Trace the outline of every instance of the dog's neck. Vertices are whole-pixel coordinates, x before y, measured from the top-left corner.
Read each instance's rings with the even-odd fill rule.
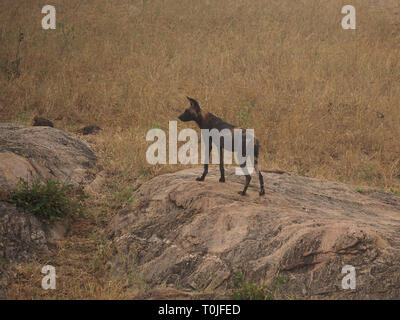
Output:
[[[194,121],[196,122],[200,129],[208,129],[207,122],[208,124],[208,119],[213,116],[212,114],[202,109],[198,115],[197,119]]]

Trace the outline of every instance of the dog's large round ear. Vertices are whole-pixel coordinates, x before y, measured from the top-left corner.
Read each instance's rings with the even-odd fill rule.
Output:
[[[197,101],[196,100],[189,97],[186,98],[189,100],[189,101],[191,105],[191,107],[193,107],[196,111],[200,112],[200,107]]]

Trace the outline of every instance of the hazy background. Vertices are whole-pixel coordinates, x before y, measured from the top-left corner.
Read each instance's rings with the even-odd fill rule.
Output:
[[[400,182],[400,28],[397,4],[393,1],[354,0],[350,1],[290,0],[162,0],[137,1],[76,0],[52,1],[57,11],[57,30],[41,29],[42,7],[48,3],[36,0],[1,0],[0,5],[0,120],[30,125],[34,116],[39,115],[54,121],[56,127],[73,132],[87,124],[99,125],[103,130],[96,136],[86,138],[95,146],[102,167],[109,173],[110,211],[131,200],[133,192],[141,182],[157,174],[178,169],[183,166],[150,166],[145,159],[147,131],[152,128],[168,129],[168,120],[174,120],[188,106],[186,95],[196,98],[202,107],[236,125],[254,129],[262,146],[260,160],[262,169],[280,169],[297,174],[383,188],[399,193]],[[341,25],[341,8],[348,4],[355,5],[357,12],[357,30],[342,30]],[[99,296],[94,284],[89,289],[65,289],[67,297],[78,296]],[[18,50],[19,33],[25,34]],[[178,123],[179,129],[194,125]],[[83,260],[78,254],[76,260]]]
[[[399,26],[386,16],[393,12],[371,5],[374,1],[352,1],[357,10],[357,30],[342,30],[341,23],[343,1],[237,0],[200,1],[188,0],[143,1],[53,1],[57,11],[57,30],[41,30],[41,3],[35,0],[17,1],[3,0],[0,5],[0,61],[4,71],[0,75],[0,103],[2,119],[28,123],[37,114],[54,120],[63,117],[56,125],[69,131],[86,122],[103,127],[104,149],[112,166],[131,171],[156,172],[162,168],[151,167],[145,162],[146,132],[153,127],[168,128],[168,120],[176,119],[176,115],[186,107],[185,94],[198,99],[206,109],[237,125],[254,128],[263,146],[261,160],[263,169],[275,167],[305,175],[384,186],[398,185],[400,144],[400,77]],[[20,49],[20,77],[8,81],[5,70],[16,58],[19,31],[25,33]],[[385,116],[381,119],[377,111]]]

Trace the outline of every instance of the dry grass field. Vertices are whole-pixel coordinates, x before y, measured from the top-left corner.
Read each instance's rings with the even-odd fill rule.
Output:
[[[98,135],[87,138],[99,155],[101,167],[108,173],[107,192],[87,202],[94,214],[78,223],[69,239],[59,245],[47,259],[59,267],[59,291],[47,293],[40,289],[40,268],[42,261],[14,270],[18,280],[11,287],[11,298],[130,298],[134,294],[125,290],[126,285],[113,282],[108,276],[107,258],[113,246],[101,239],[101,231],[110,216],[120,207],[133,200],[135,190],[143,181],[163,172],[181,169],[180,165],[152,166],[146,163],[145,154],[148,144],[144,138],[150,128],[168,129],[168,120],[177,120],[177,116],[187,106],[186,95],[196,98],[204,108],[231,123],[254,129],[262,147],[260,159],[262,169],[280,169],[296,174],[382,188],[400,192],[400,20],[396,3],[367,0],[351,0],[357,11],[357,30],[341,29],[341,8],[350,1],[290,0],[184,0],[120,1],[88,0],[51,1],[57,10],[57,30],[41,30],[42,8],[46,3],[35,0],[1,0],[0,5],[0,121],[9,121],[29,125],[36,114],[53,120],[57,128],[73,132],[87,124],[95,124],[103,129]],[[189,124],[177,123],[180,130]],[[18,46],[21,31],[25,36]]]

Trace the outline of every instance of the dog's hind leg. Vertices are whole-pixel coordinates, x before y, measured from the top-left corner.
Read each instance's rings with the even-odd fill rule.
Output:
[[[256,173],[258,173],[259,180],[260,186],[260,190],[259,194],[260,196],[265,194],[264,183],[263,177],[260,170],[259,171],[258,162],[258,158],[255,158],[255,167]]]
[[[245,175],[245,185],[243,191],[240,191],[238,192],[239,194],[244,196],[245,195],[251,180],[251,176],[252,175],[249,174]],[[244,164],[240,165],[241,168],[245,168],[246,167],[246,163],[242,163]]]
[[[264,182],[263,177],[260,170],[259,169],[258,164],[259,148],[259,144],[258,140],[256,140],[254,148],[254,166],[257,174],[258,174],[260,186],[260,190],[259,195],[264,195],[265,193],[264,186]]]
[[[243,191],[241,191],[238,193],[244,196],[245,195],[251,180],[251,176],[249,175],[247,175],[246,174],[245,179],[246,177],[245,184]]]

